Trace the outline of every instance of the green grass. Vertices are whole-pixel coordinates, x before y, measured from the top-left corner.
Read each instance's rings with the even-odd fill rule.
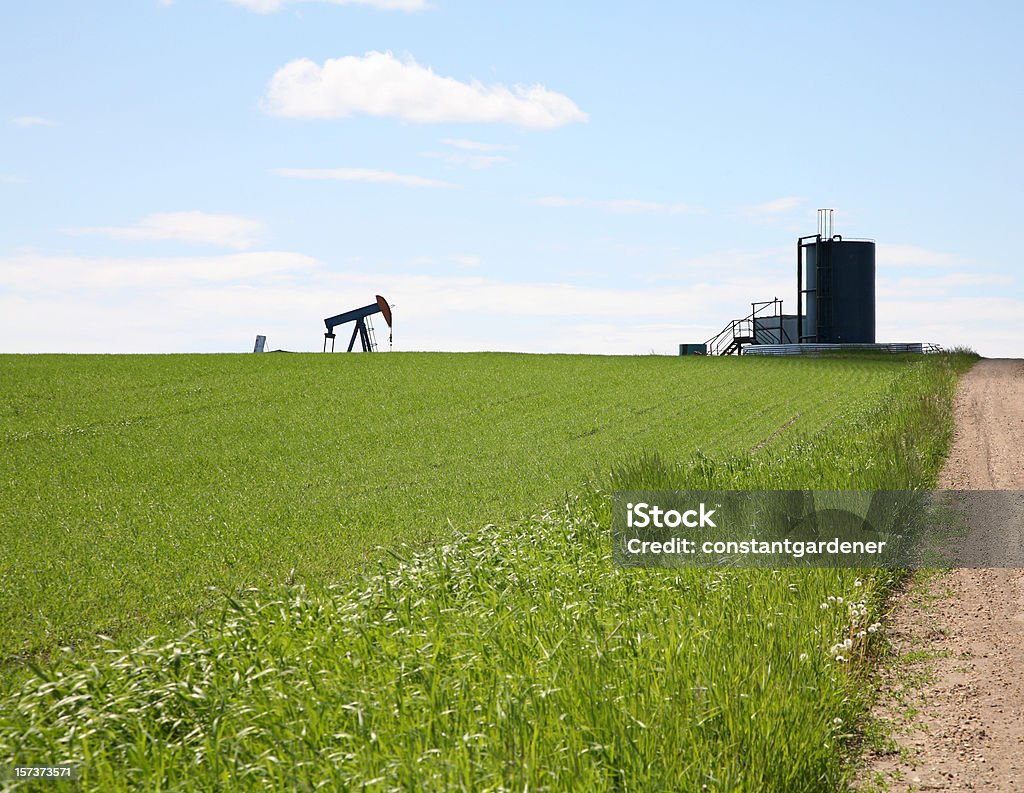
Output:
[[[656,571],[615,569],[610,563],[608,493],[617,487],[923,487],[932,484],[950,435],[949,400],[966,355],[907,360],[734,361],[483,356],[380,356],[349,364],[330,359],[177,359],[210,377],[210,403],[229,386],[254,401],[273,390],[291,409],[262,424],[238,408],[170,414],[174,399],[138,429],[159,434],[147,455],[176,454],[182,465],[159,482],[181,494],[203,468],[190,459],[232,459],[240,446],[277,437],[279,481],[302,481],[303,449],[338,477],[344,469],[322,450],[371,437],[318,412],[309,391],[292,391],[296,380],[394,384],[418,396],[402,408],[370,413],[396,453],[388,460],[435,459],[441,464],[423,476],[424,512],[387,530],[373,522],[378,504],[403,498],[400,487],[361,500],[355,484],[332,495],[372,521],[361,546],[325,530],[312,553],[333,556],[335,566],[309,567],[309,587],[261,577],[301,531],[314,531],[325,503],[289,488],[235,495],[226,489],[249,469],[228,466],[229,480],[193,493],[191,503],[222,499],[225,517],[273,508],[266,554],[249,557],[233,587],[249,580],[260,588],[231,600],[187,633],[170,628],[146,644],[112,641],[96,651],[80,648],[25,682],[0,703],[0,762],[77,762],[94,790],[343,789],[390,790],[838,790],[844,783],[843,747],[864,712],[866,663],[875,634],[867,632],[894,577],[847,570]],[[231,535],[189,534],[188,512],[168,509],[184,541],[162,553],[214,559],[231,549]],[[114,450],[136,437],[109,413],[89,425],[84,405],[75,421],[96,428],[97,457],[112,466]],[[131,359],[126,370],[104,382],[134,384],[133,406],[168,389],[139,386],[147,365],[167,376],[175,360]],[[56,413],[24,417],[23,442],[56,445]],[[186,602],[204,577],[186,564],[167,592]],[[151,628],[168,605],[124,592]],[[410,541],[366,570],[364,559],[375,541]],[[449,416],[474,417],[477,437],[456,438]],[[50,497],[51,509],[74,513],[84,503],[65,494]],[[129,502],[149,479],[137,479],[106,498]],[[40,558],[45,556],[5,514],[3,526]],[[110,556],[128,569],[137,563],[123,540]],[[367,462],[364,485],[390,466]],[[283,416],[297,411],[306,418],[282,428]],[[294,516],[294,526],[279,527],[281,514]],[[363,405],[381,403],[364,388]],[[322,589],[333,574],[345,585]],[[512,496],[493,500],[495,486]]]
[[[43,657],[55,648],[104,634],[131,637],[178,624],[232,592],[296,582],[315,587],[345,580],[383,545],[442,537],[449,523],[462,530],[522,516],[577,489],[581,482],[642,449],[679,460],[699,448],[711,455],[729,454],[818,430],[845,412],[873,402],[908,367],[898,362],[719,360],[694,358],[423,354],[386,355],[92,356],[5,356],[0,364],[0,663]]]

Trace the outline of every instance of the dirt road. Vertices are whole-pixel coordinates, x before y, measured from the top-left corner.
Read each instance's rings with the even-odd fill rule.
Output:
[[[862,779],[869,790],[871,781],[884,780],[892,791],[918,790],[1024,792],[1024,569],[957,569],[930,582],[927,592],[909,592],[898,600],[889,629],[895,651],[903,656],[886,678],[888,693],[876,714],[896,723],[897,752],[870,756]],[[1024,490],[1024,359],[980,360],[962,380],[956,399],[956,429],[951,453],[939,482],[942,488],[978,490]],[[930,666],[933,673],[924,685],[912,679]],[[924,655],[924,662],[906,663]]]

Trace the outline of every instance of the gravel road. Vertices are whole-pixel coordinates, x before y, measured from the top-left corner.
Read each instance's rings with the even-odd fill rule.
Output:
[[[927,593],[908,592],[897,601],[888,630],[896,652],[905,657],[884,678],[887,693],[877,710],[877,715],[896,722],[900,752],[870,756],[861,780],[869,790],[871,780],[885,779],[892,792],[918,790],[1024,792],[1024,569],[956,569],[931,581]],[[987,359],[978,362],[962,379],[955,402],[956,429],[951,453],[939,480],[945,489],[1024,491],[1024,359]],[[1008,522],[1024,527],[1022,497],[1012,496],[1006,501],[1016,513]],[[923,685],[907,685],[911,676],[931,666],[933,676]],[[908,663],[923,652],[934,656],[932,661]]]

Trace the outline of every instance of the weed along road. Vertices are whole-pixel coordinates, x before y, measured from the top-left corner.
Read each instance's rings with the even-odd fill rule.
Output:
[[[893,615],[894,668],[887,674],[891,688],[878,713],[897,724],[892,752],[871,757],[864,777],[866,789],[871,789],[872,780],[885,779],[893,791],[926,790],[1014,792],[1024,790],[1024,569],[956,569],[930,581],[924,597],[904,594]],[[962,379],[955,402],[956,426],[952,449],[938,484],[946,489],[1024,491],[1024,359],[995,359],[979,361]],[[1017,512],[999,519],[1018,538],[1024,515]],[[930,668],[926,683],[915,689],[900,682]],[[902,715],[909,711],[917,715],[909,721]],[[924,663],[907,663],[924,655]]]

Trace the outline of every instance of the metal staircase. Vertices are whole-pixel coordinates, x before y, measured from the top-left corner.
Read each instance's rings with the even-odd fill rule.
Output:
[[[751,302],[752,312],[745,317],[733,320],[718,333],[706,342],[708,355],[722,355],[741,354],[744,346],[752,344],[777,343],[789,343],[793,341],[785,330],[782,318],[782,300],[775,298],[770,301]],[[777,327],[764,327],[764,320],[778,318]]]
[[[709,355],[721,355],[740,354],[743,346],[754,342],[752,317],[748,316],[744,318],[733,320],[721,331],[706,342]]]

